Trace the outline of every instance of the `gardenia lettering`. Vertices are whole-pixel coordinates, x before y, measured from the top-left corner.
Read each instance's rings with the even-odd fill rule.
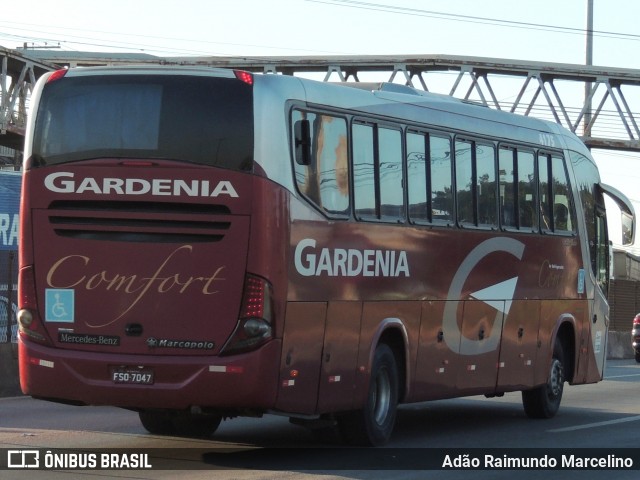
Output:
[[[122,195],[138,195],[149,194],[155,196],[178,196],[201,197],[217,197],[223,195],[238,199],[238,194],[230,181],[221,181],[213,185],[207,180],[153,179],[149,180],[134,178],[104,178],[100,180],[90,177],[86,177],[76,180],[73,172],[57,172],[48,175],[44,180],[44,184],[47,189],[56,193],[89,193],[105,195],[111,194]]]
[[[316,249],[316,240],[307,238],[300,241],[296,247],[294,260],[296,269],[302,276],[342,276],[353,277],[357,276],[372,277],[391,277],[410,276],[409,266],[406,251],[364,249],[364,250],[335,248],[335,249],[326,248]]]

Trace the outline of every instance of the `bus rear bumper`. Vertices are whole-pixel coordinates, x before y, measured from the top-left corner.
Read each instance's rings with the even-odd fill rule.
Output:
[[[66,403],[93,405],[105,405],[136,409],[156,408],[161,409],[185,409],[194,406],[218,409],[246,409],[267,410],[274,407],[277,396],[281,347],[281,340],[273,340],[256,351],[228,357],[206,356],[189,356],[115,355],[111,353],[100,353],[60,350],[19,339],[20,382],[23,393],[36,397]],[[137,369],[143,372],[152,372],[153,384],[140,384],[118,383],[114,380],[114,369],[121,371]]]

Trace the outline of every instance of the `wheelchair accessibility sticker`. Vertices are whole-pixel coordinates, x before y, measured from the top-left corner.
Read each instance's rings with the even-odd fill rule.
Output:
[[[74,290],[68,289],[46,289],[45,294],[45,303],[46,313],[45,320],[48,322],[63,322],[74,323],[74,307],[75,303],[74,294]]]

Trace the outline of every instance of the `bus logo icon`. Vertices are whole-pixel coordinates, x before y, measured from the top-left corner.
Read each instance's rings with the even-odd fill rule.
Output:
[[[68,289],[46,289],[45,296],[46,316],[45,320],[48,322],[74,322],[74,304],[75,306],[74,290]]]
[[[7,468],[20,468],[24,469],[31,468],[40,468],[39,456],[40,452],[37,450],[8,450],[7,463]]]

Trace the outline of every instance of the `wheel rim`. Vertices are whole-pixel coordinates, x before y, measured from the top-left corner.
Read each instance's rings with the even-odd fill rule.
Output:
[[[382,425],[387,418],[391,401],[391,384],[388,372],[386,368],[382,368],[376,376],[372,400],[373,414],[375,420],[378,425]]]
[[[562,363],[558,359],[554,358],[552,363],[549,381],[549,395],[553,398],[558,396],[562,391],[564,380]]]

